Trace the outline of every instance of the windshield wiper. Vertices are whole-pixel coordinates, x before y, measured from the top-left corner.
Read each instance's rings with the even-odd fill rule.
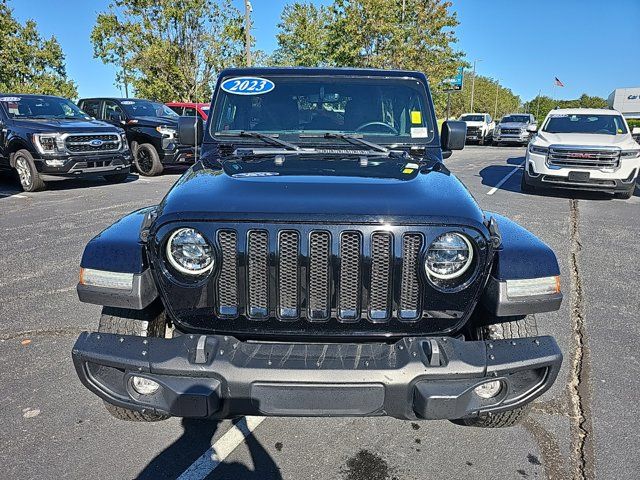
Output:
[[[266,143],[279,146],[284,147],[289,150],[295,151],[299,151],[302,149],[299,146],[285,141],[270,135],[268,135],[256,132],[244,131],[238,132],[219,132],[215,135],[219,135],[235,137],[243,137],[256,138],[261,140]]]
[[[388,156],[404,156],[405,152],[397,150],[391,150],[381,145],[365,140],[358,135],[352,134],[346,134],[334,132],[325,132],[325,133],[316,135],[312,134],[301,134],[300,138],[314,138],[337,139],[341,139],[349,143],[361,146],[365,146],[375,152],[379,152]]]

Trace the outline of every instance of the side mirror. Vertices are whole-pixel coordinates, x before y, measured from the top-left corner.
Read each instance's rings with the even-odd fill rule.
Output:
[[[124,123],[124,118],[122,114],[118,112],[112,111],[109,116],[109,120],[113,123],[118,123],[116,124]]]
[[[203,139],[204,128],[202,118],[199,116],[190,117],[182,116],[178,118],[178,139],[181,144],[191,146],[197,146],[201,144]]]
[[[448,158],[453,150],[462,150],[465,146],[467,126],[464,121],[446,121],[442,124],[441,135],[441,145],[443,152],[443,158]]]
[[[537,132],[537,125],[533,124],[530,125],[526,127],[528,128],[526,130],[531,133],[533,133]]]

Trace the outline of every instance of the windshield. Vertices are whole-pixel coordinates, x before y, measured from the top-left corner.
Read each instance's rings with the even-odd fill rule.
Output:
[[[80,110],[75,104],[68,100],[61,98],[44,96],[40,97],[34,96],[14,96],[10,97],[0,97],[0,102],[10,118],[23,119],[33,118],[54,119],[80,119],[85,120],[90,118],[87,114]]]
[[[511,115],[503,117],[500,123],[526,123],[530,121],[530,117],[527,115]]]
[[[484,121],[484,116],[482,115],[464,115],[460,117],[461,122],[462,121],[477,121],[481,122]]]
[[[616,115],[578,114],[559,114],[550,116],[542,130],[551,133],[578,133],[614,135],[627,133],[626,126],[621,116]]]
[[[429,141],[435,133],[424,84],[416,79],[372,77],[325,76],[285,76],[276,75],[265,77],[243,77],[243,82],[230,78],[224,79],[216,97],[210,130],[212,135],[232,136],[234,132],[256,132],[287,137],[291,140],[327,138],[326,133],[354,134],[385,143],[412,143]],[[252,82],[270,87],[258,93],[242,91],[243,85],[251,89]]]
[[[161,103],[144,100],[124,100],[120,102],[129,117],[142,117],[144,116],[149,117],[172,118],[178,119],[179,115],[167,106]]]

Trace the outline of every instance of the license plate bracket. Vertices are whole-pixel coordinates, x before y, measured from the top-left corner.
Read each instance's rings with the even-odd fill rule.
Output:
[[[582,183],[589,182],[590,178],[590,172],[572,171],[570,171],[568,175],[568,180],[572,182],[577,182]]]

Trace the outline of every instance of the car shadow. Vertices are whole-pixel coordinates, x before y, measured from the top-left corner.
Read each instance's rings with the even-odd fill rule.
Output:
[[[140,480],[165,479],[174,479],[179,477],[186,471],[201,457],[212,448],[212,440],[220,424],[219,420],[208,420],[184,418],[182,422],[183,432],[180,437],[151,460],[135,478]],[[248,433],[245,437],[244,442],[249,451],[253,470],[239,462],[222,462],[212,472],[210,465],[205,465],[196,473],[197,478],[216,479],[269,480],[283,480],[279,470],[274,460],[252,433]],[[245,431],[246,427],[245,419],[238,419],[233,422],[241,431]]]
[[[551,189],[537,188],[533,193],[526,193],[521,191],[520,184],[522,169],[515,173],[505,182],[500,185],[499,190],[508,191],[525,195],[542,196],[554,198],[558,198],[582,200],[609,200],[613,198],[612,194],[604,192],[596,192],[584,190],[556,189]],[[524,162],[524,157],[511,157],[506,160],[506,164],[500,165],[491,165],[482,169],[479,173],[482,179],[482,184],[491,187],[495,187],[518,166]],[[634,196],[640,197],[640,192],[639,179],[636,184]]]

